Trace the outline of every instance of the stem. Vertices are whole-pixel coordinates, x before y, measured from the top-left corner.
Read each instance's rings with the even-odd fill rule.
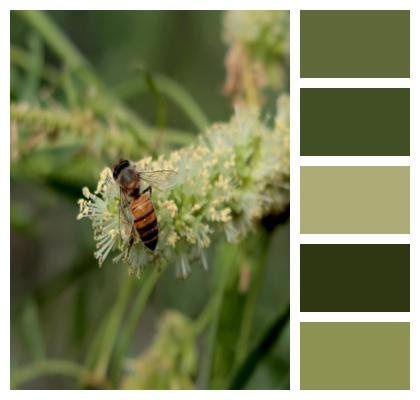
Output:
[[[38,34],[30,35],[29,46],[31,52],[31,56],[29,60],[27,72],[23,88],[19,96],[20,100],[29,102],[33,100],[36,93],[39,87],[43,68],[44,68],[44,53],[43,44]]]
[[[173,80],[169,78],[162,76],[158,76],[157,80],[160,88],[162,92],[166,94],[173,102],[179,106],[195,125],[199,131],[204,131],[209,124],[206,116],[192,96],[180,85]]]
[[[85,375],[89,374],[89,372],[85,367],[70,361],[49,359],[45,360],[40,360],[34,363],[18,369],[12,374],[11,381],[11,387],[15,388],[42,375],[55,375],[68,376],[80,379]]]
[[[81,112],[77,109],[71,109],[57,108],[53,110],[25,103],[20,103],[12,102],[10,105],[10,118],[18,123],[22,123],[33,128],[34,124],[38,124],[37,128],[47,129],[52,126],[62,129],[71,129],[82,134],[81,137],[94,134],[96,132],[104,131],[104,136],[108,134],[108,128],[101,125],[97,119],[92,118],[87,120]],[[165,128],[165,144],[172,145],[189,145],[197,135],[187,132]],[[153,127],[147,128],[148,133],[151,137],[158,134],[159,129]],[[126,134],[130,134],[129,132],[121,131],[121,135]],[[119,151],[123,151],[122,145]]]
[[[288,305],[287,308],[279,313],[268,327],[264,334],[263,334],[255,347],[250,351],[245,359],[238,369],[235,372],[228,388],[235,390],[244,388],[260,362],[270,351],[273,347],[289,321],[290,315],[290,308]]]
[[[18,11],[19,15],[42,36],[48,45],[62,58],[72,71],[76,73],[87,83],[97,88],[99,92],[104,94],[106,100],[109,108],[113,108],[124,118],[136,128],[136,133],[140,142],[149,150],[151,149],[151,139],[147,132],[147,125],[136,115],[110,94],[106,90],[104,86],[94,73],[88,62],[78,50],[63,33],[46,13],[42,11],[31,10],[27,11]]]
[[[266,269],[268,253],[267,249],[269,242],[269,237],[267,233],[262,232],[261,237],[257,239],[256,243],[257,247],[256,255],[254,258],[254,269],[255,273],[251,282],[251,286],[244,307],[244,312],[239,333],[239,337],[236,348],[235,367],[242,362],[248,348],[249,340],[252,330],[252,324],[259,295],[264,275]]]
[[[15,11],[22,17],[37,31],[39,32],[54,51],[73,69],[83,68],[87,68],[88,64],[81,53],[78,50],[57,27],[53,21],[43,11],[29,10]]]
[[[198,336],[201,333],[211,320],[212,316],[214,315],[216,303],[214,300],[210,299],[196,320],[194,321],[193,326],[194,336]]]
[[[258,107],[260,102],[258,90],[256,86],[255,78],[253,74],[251,60],[245,54],[243,64],[243,74],[244,86],[246,102],[249,106],[254,107]]]
[[[29,70],[30,62],[31,55],[26,51],[21,48],[11,45],[10,48],[10,61],[17,66],[25,70]],[[59,71],[55,68],[49,65],[45,64],[41,70],[42,78],[49,82],[51,85],[55,85],[60,79],[60,75]]]
[[[28,346],[28,350],[32,353],[33,359],[37,361],[44,359],[46,354],[45,347],[45,343],[44,338],[39,319],[39,314],[37,305],[31,298],[27,303],[27,304],[23,313],[22,318],[22,325],[24,332],[23,332]]]
[[[99,357],[94,372],[95,378],[101,381],[105,378],[117,334],[118,334],[123,316],[125,310],[130,296],[133,285],[133,277],[126,275],[123,281],[115,304],[110,313],[108,321],[106,325],[103,338],[99,347]]]
[[[102,113],[106,114],[107,109],[111,109],[123,119],[127,121],[132,125],[141,144],[143,144],[147,150],[152,151],[152,140],[159,130],[151,127],[147,124],[137,115],[106,90],[103,84],[95,75],[88,62],[78,50],[67,38],[45,12],[32,10],[30,11],[17,11],[25,20],[30,25],[39,33],[50,47],[60,56],[73,72],[78,74],[82,80],[96,87],[100,93],[104,93],[104,100],[109,103],[106,108]],[[183,145],[190,144],[194,136],[181,131],[170,129],[165,129],[166,134],[166,142],[178,145]],[[184,108],[188,106],[189,114],[193,113],[196,120],[203,121],[203,114],[198,106],[194,107],[194,101],[188,93],[179,94],[181,87],[178,91],[178,97],[184,97]],[[16,63],[25,68],[27,64],[24,62],[28,56],[24,50],[12,48],[11,57]],[[52,83],[57,83],[61,76],[52,68],[48,68],[48,72],[44,71],[48,80]]]
[[[175,103],[186,115],[197,128],[200,131],[204,131],[209,124],[208,119],[198,104],[190,94],[184,88],[171,78],[158,74],[154,74],[153,77],[160,91]],[[146,85],[143,78],[137,77],[133,79],[118,85],[115,89],[115,93],[121,98],[125,100],[133,96],[146,90]]]
[[[148,275],[145,279],[124,326],[120,339],[117,343],[115,349],[116,359],[112,369],[113,381],[116,381],[119,377],[120,370],[123,358],[127,356],[128,351],[131,340],[134,334],[140,317],[152,292],[156,285],[161,274],[161,272],[154,269]]]
[[[221,309],[223,301],[224,293],[233,261],[234,262],[237,252],[235,247],[224,244],[220,244],[217,252],[218,256],[215,263],[217,269],[214,275],[215,284],[214,285],[214,304],[207,341],[207,346],[203,369],[203,373],[199,385],[208,390],[211,386],[212,369],[218,329]]]
[[[105,329],[109,323],[110,315],[107,315],[101,323],[97,330],[95,335],[90,344],[84,363],[87,368],[93,369],[94,365],[97,360],[100,353],[100,348],[102,343],[104,339]]]

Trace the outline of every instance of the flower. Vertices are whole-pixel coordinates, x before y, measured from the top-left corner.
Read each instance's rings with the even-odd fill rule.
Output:
[[[98,249],[95,253],[95,258],[97,258],[100,266],[101,266],[111,250],[114,248],[117,238],[120,234],[118,231],[119,226],[117,217],[119,204],[119,191],[112,179],[112,174],[110,169],[106,168],[101,174],[97,187],[96,194],[91,193],[87,187],[83,188],[82,192],[85,199],[79,199],[78,203],[80,208],[77,219],[88,218],[92,220],[92,225],[94,233],[94,238]]]
[[[232,95],[235,104],[242,104],[245,100],[246,104],[261,106],[264,96],[262,89],[280,89],[286,85],[288,78],[285,73],[288,69],[289,51],[289,11],[242,11],[237,10],[224,12],[223,39],[229,47],[225,60],[226,72],[226,78],[224,88],[226,94]]]
[[[254,10],[250,11],[242,10],[235,10],[233,11],[227,11],[224,16],[224,29],[223,36],[226,43],[231,45],[238,41],[244,45],[252,58],[266,60],[281,56],[287,55],[289,51],[289,11],[259,10]]]
[[[123,379],[122,386],[123,389],[150,389],[154,390],[163,389],[194,389],[194,378],[197,371],[198,359],[195,341],[196,339],[192,321],[182,314],[176,311],[167,311],[162,317],[159,322],[158,331],[153,342],[149,348],[137,358],[128,362],[128,370],[126,375]]]
[[[281,211],[289,204],[289,144],[288,97],[281,97],[276,122],[272,129],[259,120],[256,110],[239,109],[229,123],[215,124],[199,137],[198,143],[173,152],[166,156],[160,156],[154,160],[149,156],[135,163],[140,172],[171,168],[178,172],[177,185],[165,191],[154,190],[152,197],[160,226],[159,241],[156,249],[152,253],[136,239],[131,249],[129,245],[131,227],[119,222],[119,189],[113,180],[110,169],[106,168],[101,174],[95,194],[84,188],[84,199],[79,200],[80,212],[78,218],[91,218],[98,249],[95,255],[101,265],[111,251],[117,251],[114,261],[124,260],[129,264],[131,272],[139,276],[147,265],[161,266],[172,261],[177,267],[177,275],[184,278],[191,272],[191,263],[198,260],[206,268],[205,250],[218,238],[224,238],[229,242],[236,243],[253,230],[260,219],[268,213]]]

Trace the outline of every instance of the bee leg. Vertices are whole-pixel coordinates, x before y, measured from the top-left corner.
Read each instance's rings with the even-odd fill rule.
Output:
[[[128,254],[129,253],[131,249],[134,242],[134,240],[132,237],[129,242],[128,250]]]
[[[134,243],[133,230],[134,232],[134,227],[133,225],[131,233],[128,247],[127,252],[127,260],[129,257],[129,255],[132,247]]]
[[[152,195],[152,188],[153,187],[149,186],[147,188],[143,190],[141,194],[146,194],[144,193],[149,192],[149,195]]]

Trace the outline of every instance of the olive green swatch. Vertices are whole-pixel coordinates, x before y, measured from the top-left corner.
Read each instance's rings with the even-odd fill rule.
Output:
[[[410,88],[368,88],[310,89],[301,89],[300,146],[300,152],[302,156],[410,156]]]
[[[410,372],[410,327],[408,322],[347,322],[319,323],[305,322],[301,324],[300,337],[300,385],[303,390],[405,390],[410,388],[409,376]]]
[[[409,167],[401,166],[365,166],[343,167],[339,166],[329,167],[306,167],[301,167],[300,181],[300,229],[302,234],[408,234],[410,230],[410,174]]]
[[[408,244],[301,244],[300,249],[300,308],[302,312],[410,312],[410,248]]]
[[[301,78],[336,78],[340,77],[359,78],[408,78],[410,74],[410,12],[406,10],[310,10],[300,12],[300,52]]]

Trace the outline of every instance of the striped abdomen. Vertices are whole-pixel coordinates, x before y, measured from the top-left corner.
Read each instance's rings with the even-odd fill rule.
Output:
[[[155,250],[158,240],[158,227],[157,218],[152,201],[148,193],[140,195],[137,199],[132,200],[131,205],[131,209],[134,219],[134,224],[140,238],[145,246],[152,250]]]

